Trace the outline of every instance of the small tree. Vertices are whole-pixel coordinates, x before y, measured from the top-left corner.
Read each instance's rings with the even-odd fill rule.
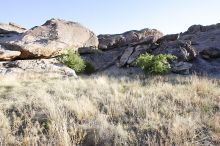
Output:
[[[72,69],[75,70],[76,73],[82,73],[85,69],[86,66],[84,61],[80,56],[80,55],[72,50],[68,50],[68,53],[64,55],[63,55],[58,58],[59,60],[60,61]]]
[[[169,72],[170,70],[170,66],[169,61],[176,59],[177,57],[173,55],[167,54],[162,54],[154,56],[155,55],[151,55],[147,53],[142,55],[137,59],[136,64],[137,66],[143,69],[146,74],[164,74]]]

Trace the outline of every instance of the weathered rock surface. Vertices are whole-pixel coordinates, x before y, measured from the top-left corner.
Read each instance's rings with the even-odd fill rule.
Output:
[[[181,62],[183,61],[179,62],[172,64],[171,68],[172,66],[171,71],[175,73],[187,75],[190,74],[190,69],[191,69],[193,65],[192,64],[187,62]]]
[[[160,45],[157,49],[156,48],[154,52],[153,50],[153,54],[157,55],[160,54],[170,54],[175,55],[178,59],[180,61],[190,61],[196,58],[197,54],[195,48],[192,46],[190,41],[186,42],[182,41],[171,41],[169,42],[165,42],[161,44]]]
[[[0,44],[4,44],[8,50],[16,51],[20,51],[21,53],[18,57],[18,58],[23,59],[46,58],[48,58],[56,56],[65,53],[68,49],[72,49],[76,50],[79,48],[97,48],[98,46],[98,39],[94,33],[81,25],[78,23],[63,20],[59,19],[51,19],[41,26],[38,26],[31,29],[20,35],[13,36],[8,38],[4,38],[0,39]]]
[[[187,31],[181,34],[179,39],[182,40],[189,40],[191,41],[193,46],[195,47],[197,52],[201,52],[204,48],[205,49],[213,47],[211,48],[220,48],[220,22],[219,24],[206,26],[198,25],[194,25],[190,27]]]
[[[25,28],[14,23],[4,24],[0,23],[0,37],[9,37],[13,35],[20,34],[18,33],[23,33],[27,30]]]
[[[124,52],[119,60],[119,66],[122,67],[128,65],[130,66],[137,59],[139,55],[147,52],[155,55],[160,54],[172,54],[178,57],[177,63],[172,66],[172,71],[176,73],[183,74],[195,73],[204,74],[220,74],[220,68],[219,70],[220,62],[219,60],[220,56],[220,23],[215,25],[205,26],[197,25],[191,26],[186,32],[178,34],[165,35],[165,36],[160,35],[156,40],[152,39],[152,35],[150,35],[144,39],[138,39],[137,34],[133,30],[123,34],[111,35],[100,35],[99,38],[100,41],[99,48],[105,50],[105,49],[109,50],[116,47],[121,46],[126,46]],[[132,39],[125,39],[127,38],[134,38]]]
[[[133,52],[134,51],[134,47],[130,47],[126,48],[126,49],[121,57],[119,61],[119,65],[120,67],[124,66],[127,62],[129,58]]]
[[[155,29],[144,29],[139,31],[135,30],[126,32],[122,34],[108,35],[100,35],[98,36],[99,40],[99,49],[105,50],[108,49],[117,48],[126,46],[131,45],[146,44],[150,44],[157,41],[159,38],[163,36],[163,34],[159,31]]]
[[[158,44],[166,42],[175,41],[179,39],[180,35],[181,34],[169,34],[171,35],[166,35],[158,39],[157,42]]]
[[[74,70],[71,69],[62,64],[61,64],[55,59],[40,59],[42,60],[37,59],[35,60],[22,60],[10,61],[0,62],[0,75],[15,75],[31,73],[32,74],[44,74],[51,77],[64,76],[70,76],[77,77]]]
[[[216,24],[216,25],[205,26],[199,25],[194,25],[189,28],[186,32],[182,33],[177,37],[177,35],[168,35],[161,38],[157,41],[157,46],[152,53],[157,54],[172,54],[178,57],[178,60],[181,61],[181,64],[175,64],[177,65],[173,67],[174,72],[178,72],[179,73],[180,72],[175,70],[177,70],[182,69],[190,67],[191,65],[185,63],[187,62],[192,64],[192,66],[190,70],[190,72],[200,74],[211,75],[215,75],[213,76],[219,75],[220,77],[220,59],[219,61],[220,53],[220,24]],[[191,42],[191,44],[189,43],[187,42]],[[188,74],[188,70],[187,68],[187,72]]]
[[[82,56],[83,59],[88,62],[94,67],[96,71],[100,71],[105,69],[113,65],[117,64],[120,57],[123,53],[125,48],[117,48],[115,49],[114,49],[106,51],[100,51],[96,53],[90,54],[86,54]]]
[[[216,58],[220,58],[220,48],[211,48],[213,47],[205,49],[199,53],[201,54],[203,58],[207,59]]]
[[[59,19],[51,19],[41,26],[35,27],[29,30],[15,24],[0,24],[0,61],[4,61],[13,60],[10,62],[0,62],[0,74],[5,74],[19,72],[52,72],[64,75],[68,74],[65,66],[58,63],[51,62],[51,60],[46,60],[41,58],[51,58],[67,52],[68,49],[73,49],[81,54],[84,60],[93,65],[96,71],[102,71],[109,68],[125,69],[124,67],[128,67],[132,68],[136,59],[142,54],[147,52],[154,55],[161,54],[173,54],[179,59],[171,65],[173,72],[183,74],[195,73],[213,75],[220,75],[220,24],[212,25],[208,26],[196,25],[191,26],[185,33],[173,34],[163,36],[161,32],[155,29],[144,29],[139,31],[133,30],[121,34],[107,35],[99,35],[97,38],[94,33],[78,23],[76,23]],[[17,60],[19,59],[38,59],[36,60]],[[76,74],[72,72],[73,77]]]
[[[121,53],[115,56],[119,59],[118,60],[114,60],[115,63],[112,64],[114,64],[116,63],[118,67],[122,67],[127,65],[131,65],[137,58],[140,54],[145,53],[148,49],[149,51],[150,46],[154,43],[161,37],[164,35],[159,31],[155,29],[144,29],[139,31],[135,30],[129,31],[121,34],[109,35],[100,35],[98,36],[99,40],[99,49],[104,51],[109,50],[116,49],[121,48],[119,49],[124,49],[122,55]],[[100,62],[103,62],[101,59]]]
[[[151,44],[147,45],[139,45],[135,47],[134,51],[129,57],[127,61],[128,66],[129,65],[132,65],[138,57],[142,54],[147,53],[145,52],[150,52],[151,50],[150,51]]]
[[[192,63],[193,65],[191,69],[193,73],[195,73],[199,75],[217,76],[220,77],[220,58],[213,59],[207,60],[208,59],[204,59],[201,57],[197,57]]]
[[[18,51],[15,51],[7,50],[2,46],[0,44],[0,61],[5,60],[10,60],[14,59],[20,55],[22,53]]]

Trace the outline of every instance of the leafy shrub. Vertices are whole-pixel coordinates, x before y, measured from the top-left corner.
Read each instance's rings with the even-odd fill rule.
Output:
[[[86,66],[84,72],[86,74],[91,74],[95,72],[95,69],[91,63],[87,62],[85,64]]]
[[[169,72],[170,70],[170,66],[169,61],[176,59],[176,56],[168,54],[162,54],[154,56],[155,55],[146,54],[141,55],[138,59],[137,58],[136,65],[139,67],[143,69],[146,74],[164,74]]]
[[[85,62],[84,61],[80,56],[79,54],[71,50],[69,50],[67,54],[63,55],[58,58],[59,60],[60,61],[66,65],[74,70],[75,70],[76,73],[81,73],[85,70],[86,66]]]

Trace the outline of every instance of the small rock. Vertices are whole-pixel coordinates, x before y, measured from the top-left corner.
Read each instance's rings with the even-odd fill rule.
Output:
[[[167,42],[172,41],[176,41],[180,36],[180,34],[169,34],[171,35],[166,35],[158,39],[157,42],[159,44],[166,41]]]
[[[190,73],[190,69],[192,68],[192,64],[187,62],[181,62],[183,61],[177,63],[173,63],[171,66],[171,71],[175,73],[187,75]]]

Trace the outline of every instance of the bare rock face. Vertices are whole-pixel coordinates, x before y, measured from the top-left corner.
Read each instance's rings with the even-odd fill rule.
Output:
[[[181,74],[187,75],[190,74],[190,69],[192,68],[192,64],[187,62],[184,62],[180,61],[182,62],[173,63],[171,67],[172,72],[176,73]]]
[[[122,34],[108,35],[100,35],[98,36],[99,40],[99,49],[103,50],[115,48],[118,48],[130,45],[146,44],[150,44],[157,41],[159,38],[163,36],[163,34],[159,31],[155,29],[144,29],[139,31],[135,30],[129,31]]]
[[[220,24],[212,25],[208,26],[196,25],[191,26],[185,33],[172,34],[163,36],[161,32],[155,29],[144,29],[139,31],[135,30],[129,31],[121,34],[105,35],[99,35],[97,39],[94,33],[78,23],[57,19],[51,19],[41,26],[35,27],[29,30],[15,24],[0,24],[0,61],[12,61],[4,63],[0,62],[0,74],[3,74],[11,72],[24,72],[28,71],[35,72],[38,70],[43,73],[43,69],[47,72],[53,72],[61,74],[65,74],[62,65],[43,59],[57,56],[66,53],[69,48],[79,52],[84,60],[90,63],[94,67],[96,71],[102,71],[111,67],[115,68],[120,67],[123,71],[124,67],[132,67],[135,65],[135,61],[141,54],[148,53],[155,55],[162,54],[172,54],[178,57],[176,62],[172,64],[172,72],[183,74],[193,73],[213,75],[220,75]],[[33,59],[31,60],[17,60],[19,59]]]
[[[71,69],[60,63],[54,59],[38,59],[34,60],[22,60],[10,61],[0,62],[0,75],[11,75],[28,74],[26,73],[35,74],[44,74],[49,76],[52,77],[68,76],[77,77],[74,70]]]
[[[220,24],[216,24],[214,25],[205,26],[199,25],[194,25],[190,27],[187,31],[181,34],[179,39],[181,40],[185,40],[185,41],[189,40],[193,43],[192,44],[196,49],[196,51],[200,52],[204,49],[211,48],[220,48]]]
[[[148,45],[140,45],[136,46],[133,52],[129,57],[127,61],[128,66],[129,65],[133,65],[133,64],[135,61],[140,55],[150,51],[149,48],[150,50],[151,45],[150,44]]]
[[[85,54],[81,57],[87,62],[88,62],[94,67],[95,71],[100,71],[104,70],[109,67],[113,65],[116,65],[117,64],[119,59],[122,55],[124,51],[125,48],[118,48],[114,49],[106,51],[100,51],[95,53],[89,54]]]
[[[187,42],[181,41],[176,40],[178,41],[173,41],[161,43],[159,47],[153,51],[153,54],[157,55],[160,54],[170,54],[175,55],[178,59],[180,61],[190,61],[196,58],[197,54],[195,48],[192,46],[190,41]]]
[[[23,33],[27,30],[25,28],[14,23],[4,24],[0,23],[0,37],[9,37],[16,34]]]
[[[220,24],[217,24],[213,25],[206,26],[198,25],[194,25],[189,28],[186,32],[182,33],[181,32],[179,36],[175,41],[175,35],[171,35],[165,36],[161,38],[157,41],[158,45],[158,46],[154,51],[153,53],[156,54],[160,53],[165,54],[172,54],[177,56],[179,60],[180,61],[187,62],[192,64],[192,68],[190,69],[192,73],[217,76],[220,76],[220,67],[219,69],[220,63],[220,29]],[[181,63],[181,67],[185,68],[186,64],[187,63]]]
[[[126,49],[120,59],[119,64],[120,67],[124,66],[127,62],[129,58],[133,52],[134,51],[134,47],[130,47]]]
[[[220,48],[211,48],[213,47],[205,49],[204,50],[200,52],[201,56],[206,59],[216,58],[220,58]]]
[[[14,59],[20,55],[21,53],[22,52],[16,51],[7,50],[4,48],[5,47],[0,45],[0,61],[5,60],[10,60]]]
[[[66,53],[67,49],[73,49],[77,51],[79,47],[80,48],[94,48],[94,49],[98,47],[98,39],[94,33],[81,25],[78,23],[63,20],[59,19],[51,19],[41,26],[38,26],[31,29],[27,31],[21,35],[13,36],[14,37],[4,38],[0,39],[0,44],[8,44],[6,45],[6,49],[20,51],[21,53],[18,57],[18,58],[23,59],[46,58],[48,58],[56,56],[61,54]]]
[[[159,31],[155,29],[144,29],[139,31],[135,30],[129,31],[121,34],[105,35],[100,35],[98,36],[99,40],[99,50],[102,50],[103,52],[102,54],[105,56],[115,55],[111,57],[106,57],[108,58],[112,58],[108,61],[107,66],[109,66],[109,64],[118,66],[119,67],[124,67],[124,66],[132,64],[137,58],[140,54],[144,53],[149,49],[151,45],[157,41],[163,34]],[[94,64],[94,60],[95,60],[96,67],[98,63],[99,68],[106,68],[106,65],[103,64],[104,61],[106,64],[106,59],[103,58],[105,57],[97,57],[96,59],[93,56],[96,56],[92,54],[88,54],[86,55],[82,55],[87,57],[84,58],[89,58],[88,56],[92,56],[90,57],[95,59],[89,59],[92,60],[92,64]],[[119,53],[114,53],[112,52],[117,52],[117,48]],[[100,67],[102,63],[103,67]],[[97,60],[97,58],[101,59]]]
[[[180,34],[168,34],[170,35],[166,35],[158,39],[156,43],[160,44],[161,43],[167,42],[174,41],[178,40],[180,36]]]

